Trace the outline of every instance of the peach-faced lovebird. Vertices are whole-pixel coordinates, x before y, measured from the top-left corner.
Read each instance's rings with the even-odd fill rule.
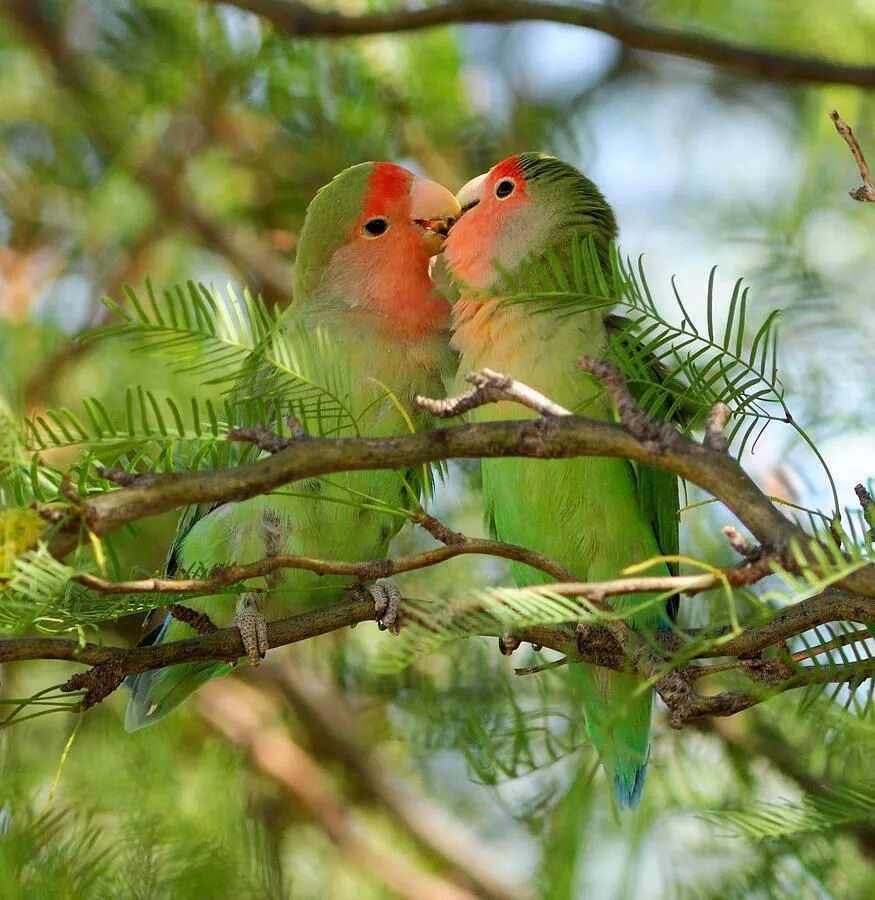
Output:
[[[511,375],[580,415],[601,419],[613,418],[612,404],[602,389],[574,363],[582,355],[605,357],[611,324],[607,309],[539,302],[537,298],[501,299],[533,283],[532,270],[549,255],[552,265],[573,266],[574,247],[590,239],[603,266],[607,265],[609,246],[617,231],[613,211],[595,185],[575,168],[557,159],[532,152],[507,159],[464,186],[457,196],[464,212],[448,237],[443,259],[461,292],[453,311],[453,345],[461,355],[460,373],[487,368]],[[482,461],[482,481],[487,519],[498,538],[537,550],[570,569],[583,581],[615,578],[624,567],[656,555],[677,553],[678,505],[677,480],[618,459],[592,458],[547,461],[508,458]],[[634,675],[579,664],[571,667],[580,680],[588,733],[614,786],[620,806],[636,806],[640,798],[648,759],[652,695]],[[481,421],[522,417],[519,405],[503,403],[478,408],[473,415]],[[667,625],[665,611],[652,605],[628,619],[640,631]],[[547,576],[517,563],[512,574],[521,587],[542,583]],[[641,605],[646,596],[615,597],[610,602],[616,610]]]
[[[346,169],[318,192],[307,210],[296,258],[296,296],[292,307],[280,322],[282,352],[276,353],[301,383],[322,386],[329,411],[319,425],[330,436],[403,434],[424,419],[411,402],[416,393],[437,393],[453,358],[448,346],[449,304],[435,289],[429,274],[430,259],[440,248],[446,228],[460,211],[451,192],[392,163],[368,162]],[[356,562],[384,557],[404,518],[385,509],[404,510],[414,504],[423,485],[422,469],[412,472],[372,471],[337,474],[294,484],[286,491],[184,513],[168,559],[167,573],[203,571],[228,563],[249,563],[282,553]],[[267,621],[288,616],[303,604],[330,603],[352,584],[351,579],[288,569],[246,583],[244,593],[186,599],[186,606],[205,611],[219,628],[237,624],[250,660],[257,665],[267,648]],[[132,691],[125,726],[131,731],[159,720],[206,680],[230,670],[229,663],[198,662],[176,665],[130,678]],[[155,639],[160,643],[194,636],[190,626],[168,617]],[[379,583],[370,587],[380,619],[389,601],[397,601],[397,589]]]

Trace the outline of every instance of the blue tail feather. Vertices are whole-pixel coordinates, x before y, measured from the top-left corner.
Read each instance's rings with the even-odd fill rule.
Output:
[[[617,773],[614,778],[614,790],[618,805],[620,809],[629,808],[634,810],[638,808],[644,788],[648,763],[646,762],[635,770],[631,777],[625,778]]]

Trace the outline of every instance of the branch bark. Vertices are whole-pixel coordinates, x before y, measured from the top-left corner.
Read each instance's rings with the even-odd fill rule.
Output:
[[[351,15],[314,8],[297,0],[208,0],[212,4],[228,3],[255,13],[272,22],[275,27],[294,38],[334,38],[405,32],[456,24],[487,23],[504,25],[526,21],[554,22],[589,29],[611,36],[630,49],[691,59],[751,78],[800,84],[845,84],[870,89],[875,88],[875,67],[840,63],[813,56],[768,51],[749,45],[720,40],[701,34],[644,22],[614,7],[587,3],[567,4],[521,0],[452,0],[427,6]]]
[[[798,569],[797,560],[785,550],[795,541],[804,550],[813,539],[780,512],[733,458],[718,448],[701,445],[663,423],[654,423],[653,429],[642,428],[636,412],[627,425],[572,416],[555,416],[534,420],[469,424],[389,438],[311,438],[293,443],[266,458],[224,470],[178,474],[128,476],[129,486],[84,498],[64,523],[52,527],[52,551],[61,556],[76,545],[82,523],[98,538],[134,521],[190,504],[241,501],[297,480],[343,471],[398,469],[455,458],[490,458],[516,456],[547,459],[598,456],[625,458],[669,471],[701,487],[731,510],[770,554],[774,555],[790,570]],[[868,566],[847,575],[836,585],[871,598],[875,596],[875,567]]]
[[[654,681],[656,689],[672,711],[672,723],[676,728],[697,717],[732,715],[778,693],[812,684],[856,682],[872,675],[873,660],[841,665],[802,666],[780,659],[762,661],[743,670],[754,686],[750,691],[704,696],[693,691],[691,683],[711,673],[688,664],[672,672],[671,654],[684,647],[683,636],[663,635],[663,653],[655,653],[622,621],[587,627],[585,641],[574,627],[534,626],[518,630],[517,639],[565,653],[572,661],[585,662],[615,670],[635,670]],[[29,638],[0,640],[0,663],[39,659],[69,660],[94,667],[89,672],[76,674],[67,684],[68,691],[84,690],[83,709],[95,704],[116,689],[125,676],[184,662],[240,659],[245,654],[238,629],[232,628],[206,633],[191,639],[134,648],[104,647],[61,638]],[[751,655],[775,646],[812,627],[832,621],[873,621],[875,605],[835,590],[793,606],[761,626],[754,627],[731,640],[722,640],[727,629],[689,631],[685,639],[699,642],[701,649],[689,655],[692,659]],[[294,643],[374,619],[374,607],[371,601],[353,596],[332,605],[268,624],[268,635],[271,648]],[[435,610],[438,617],[446,616],[446,606]],[[422,625],[422,611],[415,612],[418,624]],[[713,672],[724,671],[726,666],[715,666]],[[403,626],[405,612],[403,603],[400,619]]]

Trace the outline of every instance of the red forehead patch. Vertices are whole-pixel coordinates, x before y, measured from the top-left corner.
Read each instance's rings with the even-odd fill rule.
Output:
[[[492,174],[492,180],[495,181],[503,177],[510,177],[520,182],[525,181],[525,175],[520,165],[518,156],[513,156],[504,160],[493,167]]]
[[[373,165],[373,169],[369,182],[364,213],[367,216],[381,213],[385,214],[387,210],[408,197],[412,175],[408,170],[394,164],[385,162],[378,162]]]

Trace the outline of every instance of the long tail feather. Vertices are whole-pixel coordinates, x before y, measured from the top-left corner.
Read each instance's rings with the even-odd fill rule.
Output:
[[[601,758],[605,770],[612,783],[619,808],[637,808],[644,786],[649,755],[650,725],[652,706],[652,690],[635,696],[641,685],[641,678],[592,666],[578,666],[582,683],[582,695],[588,733]]]

